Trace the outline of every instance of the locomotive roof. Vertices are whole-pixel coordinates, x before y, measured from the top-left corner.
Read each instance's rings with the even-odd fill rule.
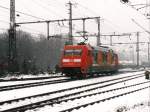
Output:
[[[89,44],[84,44],[80,43],[82,44],[72,45],[66,45],[69,46],[86,46],[91,48],[97,51],[100,51],[98,50],[105,52],[113,51],[111,52],[115,53],[112,49],[106,46],[92,46]]]
[[[106,46],[97,46],[92,48],[95,50],[99,50],[104,52],[113,51],[113,50]]]

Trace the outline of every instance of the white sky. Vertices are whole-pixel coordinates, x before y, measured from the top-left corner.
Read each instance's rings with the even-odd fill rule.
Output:
[[[143,31],[142,29],[138,27],[135,23],[132,22],[132,18],[136,20],[141,25],[146,29],[148,30],[148,20],[139,12],[138,12],[127,5],[120,3],[120,0],[73,0],[75,1],[71,1],[76,4],[73,8],[73,17],[76,18],[76,17],[99,16],[103,17],[107,23],[108,25],[106,30],[105,28],[105,32],[110,32],[110,29],[114,31],[111,32],[117,31],[118,32],[126,32]],[[33,15],[38,17],[43,18],[46,20],[55,19],[59,19],[68,18],[68,8],[65,4],[69,1],[67,0],[20,0],[16,0],[16,10]],[[0,15],[1,19],[0,20],[4,21],[9,22],[9,10],[4,9],[0,8]],[[29,21],[36,21],[40,19],[33,18],[20,14],[20,17],[16,17],[16,22]],[[11,0],[0,0],[0,5],[9,8],[9,1]],[[134,4],[141,3],[146,3],[146,0],[132,0],[130,1]],[[7,28],[9,27],[8,23],[5,23],[1,22],[1,28]]]
[[[126,4],[122,4],[119,0],[70,0],[75,4],[73,7],[73,18],[82,17],[91,17],[98,16],[102,17],[101,26],[101,33],[104,34],[112,34],[113,32],[120,33],[127,33],[140,31],[140,41],[148,42],[148,34],[143,32],[145,31],[144,30],[135,24],[132,20],[133,19],[143,27],[147,30],[149,30],[149,23],[147,18],[143,15],[141,14],[145,12],[145,9],[141,10],[142,11],[137,11],[130,6]],[[69,0],[34,0],[16,0],[16,10],[25,13],[47,20],[60,19],[68,18],[69,17],[68,12],[69,6],[68,8],[67,4]],[[5,31],[7,31],[2,29],[8,29],[9,27],[9,10],[8,10],[1,8],[1,6],[3,6],[9,8],[9,4],[10,0],[0,0],[0,28],[0,32]],[[35,34],[36,35],[42,33],[46,34],[46,24],[29,24],[27,25],[22,25],[17,29],[21,29],[30,32],[34,35]],[[65,23],[58,23],[63,27],[61,27],[56,23],[50,24],[50,32],[52,35],[55,34],[66,33],[68,32],[68,28],[64,28],[64,26],[62,25],[68,26],[68,22],[63,22]],[[91,33],[97,33],[97,26],[95,21],[87,21],[86,24],[86,30]],[[35,18],[21,14],[19,14],[20,16],[16,18],[16,22],[33,21],[38,21],[42,19],[39,19]],[[122,37],[118,38],[113,38],[114,43],[115,42],[131,42],[129,41],[136,42],[136,37],[134,33],[131,37],[131,39]],[[76,30],[81,31],[82,29],[82,22],[73,22],[73,25]],[[137,4],[141,3],[144,4],[150,0],[130,0],[132,4]],[[102,42],[105,43],[109,43],[109,38],[104,38],[103,36]],[[140,47],[147,47],[147,43],[146,45]],[[148,52],[146,51],[141,51],[144,52]],[[90,40],[94,40],[93,38]],[[18,14],[17,11],[16,14]],[[74,33],[76,32],[75,30]]]

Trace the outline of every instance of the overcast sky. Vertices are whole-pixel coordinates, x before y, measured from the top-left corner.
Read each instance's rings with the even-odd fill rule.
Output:
[[[114,32],[119,33],[127,33],[140,31],[141,33],[141,41],[148,41],[148,36],[150,36],[146,33],[144,34],[144,30],[134,23],[132,20],[133,19],[144,28],[144,29],[149,30],[149,26],[148,19],[145,19],[147,18],[141,14],[145,12],[145,9],[141,10],[142,11],[137,11],[130,6],[126,4],[122,4],[119,0],[72,0],[70,1],[74,4],[73,7],[73,18],[82,17],[88,17],[99,16],[103,19],[101,22],[101,33],[106,34],[110,34]],[[68,0],[16,0],[16,11],[19,11],[37,17],[26,16],[28,15],[21,14],[17,12],[15,13],[21,15],[18,17],[16,17],[16,22],[34,21],[45,20],[62,19],[67,18],[69,17],[68,13],[69,13],[68,9],[70,8],[67,6]],[[2,8],[3,7],[10,8],[9,4],[10,0],[0,0],[0,31],[3,31],[3,29],[8,29],[9,27],[9,10]],[[17,29],[21,29],[32,33],[33,34],[37,34],[42,33],[46,34],[46,24],[34,24],[30,25],[22,25]],[[50,32],[53,34],[60,33],[64,33],[68,32],[68,28],[63,27],[68,25],[68,23],[54,23],[56,24],[51,24]],[[96,21],[87,21],[86,24],[86,30],[88,30],[88,32],[96,33],[97,31]],[[150,0],[131,0],[131,4],[144,4]],[[82,30],[82,23],[75,23],[74,21],[73,26],[75,29]],[[136,41],[136,38],[132,39]],[[130,41],[129,37],[128,40]],[[143,34],[144,36],[142,37]]]
[[[73,18],[82,17],[90,17],[99,16],[102,18],[101,23],[101,34],[111,34],[115,32],[116,34],[125,33],[132,33],[132,37],[115,37],[113,38],[113,42],[136,42],[136,34],[131,32],[137,32],[137,31],[141,32],[140,35],[140,41],[148,42],[149,35],[145,31],[132,21],[134,18],[134,21],[144,28],[144,29],[148,31],[150,30],[149,26],[150,26],[148,20],[143,14],[149,11],[150,13],[150,8],[143,8],[142,10],[138,11],[137,11],[130,6],[132,4],[144,4],[149,2],[150,0],[129,0],[132,2],[128,4],[123,4],[118,0],[72,0],[70,1],[74,4],[73,7]],[[43,20],[47,20],[62,19],[69,18],[68,12],[69,14],[69,8],[67,4],[70,0],[16,0],[16,11],[21,11],[19,12],[25,13],[25,15],[17,12],[15,13],[20,15],[18,18],[16,15],[16,22],[36,21]],[[9,12],[10,4],[10,0],[0,0],[0,32],[2,32],[6,31],[9,27],[9,19],[10,17]],[[46,24],[30,24],[25,25],[22,25],[16,29],[20,29],[29,32],[33,35],[44,34],[46,35]],[[68,33],[68,24],[69,23],[65,22],[64,23],[60,22],[61,23],[51,23],[50,26],[50,31],[51,35],[56,34]],[[90,20],[92,21],[86,21],[86,30],[90,33],[97,33],[97,25],[95,20]],[[135,53],[136,49],[136,45],[120,45],[116,45],[116,50],[121,50],[125,52],[133,51]],[[147,44],[140,44],[140,58],[143,59],[147,56]],[[78,31],[82,31],[82,22],[73,22],[74,34]],[[109,37],[101,37],[102,43],[109,43],[110,39]],[[96,41],[95,42],[96,38],[92,37],[94,38],[89,39],[89,43],[91,43],[95,45]],[[136,6],[136,8],[142,7],[140,6]],[[26,16],[29,15],[31,16]]]
[[[120,3],[120,0],[75,0],[71,2],[76,3],[73,7],[73,16],[74,18],[78,17],[95,16],[100,16],[107,20],[105,21],[107,22],[111,22],[107,25],[113,28],[110,30],[117,30],[120,32],[129,32],[143,30],[137,26],[131,19],[135,19],[141,25],[146,29],[148,30],[148,20],[139,12],[130,7],[130,6]],[[42,18],[46,20],[49,19],[59,19],[68,18],[68,8],[66,4],[69,1],[67,0],[20,0],[16,0],[16,10]],[[0,12],[1,28],[7,28],[9,27],[8,23],[4,23],[9,21],[9,10],[7,11],[6,9],[0,8]],[[21,14],[19,15],[21,16],[16,18],[16,22],[27,21],[31,21],[40,20],[35,18]],[[0,5],[9,8],[9,1],[11,0],[0,0]],[[146,3],[146,0],[131,0],[132,4],[142,3]],[[4,21],[6,22],[1,22]]]

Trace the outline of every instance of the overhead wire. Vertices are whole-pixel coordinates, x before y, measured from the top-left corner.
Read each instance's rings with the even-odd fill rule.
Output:
[[[32,10],[31,11],[27,5],[26,7],[26,2],[25,4],[24,0],[19,1],[21,0],[17,1],[22,3],[20,4],[24,4],[21,6],[25,8],[23,9],[26,9],[28,12],[33,13]]]
[[[83,13],[86,14],[85,16],[87,16],[88,17],[88,15],[85,13],[86,10],[89,13],[90,12],[92,15],[94,15],[94,16],[98,16],[98,14],[95,12],[86,7],[85,7],[82,5],[78,3],[76,4],[82,8],[85,9],[85,11]],[[78,12],[81,12],[81,9],[76,8],[79,10]],[[114,31],[119,31],[113,28],[112,28]],[[106,20],[107,21],[106,19],[103,19],[103,20]],[[102,18],[101,16],[100,18]],[[91,29],[92,31],[93,29]],[[102,20],[102,19],[101,19]],[[112,24],[112,23],[111,23]],[[113,25],[114,26],[114,25]],[[119,29],[119,28],[118,28]]]
[[[65,27],[65,28],[67,27],[62,25],[61,27]],[[31,0],[34,1],[36,0]],[[39,4],[38,3],[38,5],[39,5]],[[63,5],[64,5],[64,4],[63,3]],[[62,5],[61,4],[61,6],[62,6]],[[46,9],[47,9],[47,8],[46,7]],[[59,14],[59,16],[60,16],[60,15]],[[80,29],[81,29],[81,28],[80,27]]]
[[[21,30],[21,28],[31,30],[42,34],[44,33],[46,33],[35,29],[24,26],[20,27]]]
[[[145,14],[143,14],[140,10],[139,12],[140,8],[138,11],[138,8],[134,7],[138,4],[131,5],[133,4],[124,4],[127,6],[132,6],[130,8],[137,10],[136,11],[147,19],[148,19]],[[147,8],[146,4],[148,3],[145,4],[146,7],[145,8]],[[143,9],[144,7],[141,8]],[[140,4],[141,4],[141,3],[140,2]],[[144,5],[144,4],[143,3],[143,5]],[[149,5],[148,6],[149,8]]]
[[[61,10],[65,8],[66,12],[68,10],[64,7],[65,5],[65,4],[58,0],[55,1],[56,3],[56,6],[54,7],[58,6],[58,3],[60,8],[61,6]],[[47,3],[52,6],[53,5],[55,4],[51,4]],[[73,14],[75,14],[74,9],[73,10]],[[61,15],[61,17],[65,18],[64,17],[64,16]],[[79,14],[77,15],[81,15],[83,14]],[[81,12],[81,11],[82,10],[78,11]],[[34,0],[34,1],[35,1],[36,0]],[[48,2],[49,2],[49,1],[48,0]],[[80,29],[81,29],[81,28],[80,27]],[[54,1],[53,1],[53,2],[54,2]]]
[[[105,20],[110,23],[114,26],[114,24],[109,20],[106,19]],[[94,12],[97,15],[94,11],[91,11],[93,13]],[[87,7],[86,9],[88,9]],[[58,0],[57,0],[58,1]],[[116,26],[116,25],[115,25]],[[118,26],[117,27],[118,27]],[[118,29],[118,28],[117,28]],[[115,30],[116,30],[116,29]]]
[[[46,0],[47,4],[48,5],[55,8],[58,7],[60,8],[61,6],[61,11],[64,10],[66,11],[66,7],[65,3],[63,3],[57,0],[51,0],[52,3],[53,2],[52,4],[51,2],[50,4],[50,0]],[[44,2],[43,1],[43,3],[44,3]]]
[[[75,24],[75,27],[78,27],[73,29],[79,29],[77,30],[78,32],[80,28],[81,30],[80,31],[83,29],[81,24],[79,28],[79,25],[77,24]],[[79,11],[78,12],[83,12],[80,10],[78,10],[78,8],[75,8]],[[78,13],[78,15],[83,15],[82,13],[80,14]],[[75,12],[72,13],[75,14]],[[88,17],[87,14],[86,16]],[[59,0],[57,0],[57,1],[58,1]],[[61,4],[61,6],[62,6],[62,5]],[[85,14],[85,13],[84,12],[84,14]],[[82,21],[81,20],[81,22],[82,22]],[[66,28],[67,28],[67,27],[66,26]],[[77,11],[76,11],[76,12],[77,12]]]
[[[27,15],[32,17],[37,18],[37,17],[34,16],[29,14],[24,13],[19,11],[15,11],[24,14],[24,15]],[[10,9],[2,6],[0,6],[1,7],[5,9]],[[38,17],[38,19],[41,19],[41,18]],[[88,8],[85,8],[89,10]],[[92,11],[93,13],[94,11]],[[48,9],[46,8],[46,9]],[[32,0],[33,1],[33,0]],[[58,1],[58,0],[57,1]],[[91,10],[90,10],[91,11]],[[95,13],[96,14],[96,13]],[[42,19],[43,19],[43,18]]]
[[[36,0],[31,0],[31,1],[39,6],[45,10],[50,13],[50,11],[49,11],[50,9],[53,14],[58,16],[59,17],[64,17],[62,16],[55,11],[54,11],[51,9],[46,7],[46,5],[42,4],[43,2],[39,4],[37,1],[38,0],[34,1]]]
[[[17,12],[24,15],[32,17],[37,19],[46,20],[43,18],[39,17],[26,13],[19,11],[15,11]],[[4,6],[0,5],[0,8],[7,9],[5,10],[9,10],[11,9]]]
[[[79,3],[78,4],[80,7],[84,8],[85,10],[88,10],[88,12],[90,12],[92,15],[99,16],[99,14],[94,11],[90,9],[89,8]],[[112,24],[112,26],[114,26],[115,27],[115,29],[114,29],[116,31],[117,30],[118,31],[120,28],[118,28],[119,26],[111,22],[113,22],[101,16],[99,17],[107,22],[110,24]],[[117,30],[117,29],[119,29]],[[116,28],[117,28],[117,29]]]
[[[34,0],[32,0],[32,1],[33,1]],[[47,9],[47,8],[46,7],[46,9]],[[80,27],[80,29],[81,29],[81,28]]]

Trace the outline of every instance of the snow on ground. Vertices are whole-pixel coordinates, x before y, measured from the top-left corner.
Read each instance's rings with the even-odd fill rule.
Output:
[[[34,75],[30,74],[24,74],[16,75],[18,74],[15,75],[7,74],[5,77],[1,78],[0,79],[4,80],[15,79],[29,78],[43,77],[47,77],[51,76],[49,77],[54,76],[60,76],[61,73],[53,74],[43,73],[45,74],[38,74]]]
[[[34,75],[30,74],[18,74],[20,75],[15,74],[17,75],[7,74],[5,77],[1,78],[0,79],[4,80],[15,79],[29,78],[33,78],[36,77],[34,78],[39,77],[47,77],[51,76],[49,77],[54,76],[60,76],[61,74],[62,73],[50,74],[45,72],[44,74],[38,74]],[[128,71],[133,71],[133,72],[138,70],[140,69],[127,68],[123,68],[125,69],[119,69],[119,71],[125,71],[123,72]],[[150,68],[146,68],[144,69],[149,69]],[[142,69],[143,71],[143,68],[141,68]]]
[[[61,93],[56,93],[52,95],[45,96],[38,98],[27,99],[21,102],[18,102],[8,105],[7,104],[2,106],[1,109],[4,110],[8,108],[11,108],[15,106],[19,106],[20,104],[20,106],[25,104],[29,104],[31,101],[32,103],[35,102],[40,101],[52,98],[54,98],[61,95],[65,95],[70,93],[74,93],[80,91],[80,90],[84,90],[92,88],[97,87],[111,83],[113,82],[107,82],[109,83],[99,84],[101,85],[96,85],[91,87],[87,87],[79,89],[75,89],[75,90],[68,91]],[[103,90],[108,90],[110,87],[110,89],[118,87],[123,87],[130,84],[134,82],[135,84],[135,80],[137,82],[143,82],[144,77],[140,77],[142,78],[135,79],[131,81],[127,81],[126,84],[122,83],[117,84],[104,88],[95,90],[88,92],[88,94],[94,93],[95,92],[99,92]],[[80,94],[80,95],[84,95],[87,94],[87,92],[85,93]],[[102,98],[104,97],[103,95]],[[138,88],[137,86],[136,88]]]
[[[41,93],[45,93],[47,92],[59,90],[68,88],[72,87],[81,86],[79,85],[89,84],[94,82],[98,82],[112,79],[113,78],[120,78],[118,77],[133,75],[133,73],[124,73],[126,74],[117,75],[109,76],[105,76],[103,77],[90,79],[82,80],[73,81],[65,83],[57,84],[46,85],[34,87],[28,88],[19,89],[7,91],[4,91],[0,92],[0,96],[4,96],[2,97],[0,97],[0,101],[4,101],[10,99],[18,98],[28,96],[37,94]],[[143,71],[139,72],[135,72],[134,74],[144,73],[143,72]],[[7,93],[7,97],[6,95]]]
[[[28,80],[22,81],[12,81],[4,82],[0,82],[0,86],[7,86],[12,85],[23,84],[32,83],[46,81],[51,81],[55,80],[68,79],[65,77],[60,77],[56,78],[48,79],[34,80],[30,80],[26,81]]]
[[[129,94],[125,96],[117,97],[119,98],[112,99],[108,101],[90,106],[88,106],[88,107],[77,110],[71,111],[74,112],[101,112],[99,111],[104,112],[150,112],[150,88],[146,89],[141,91],[139,91],[135,93]],[[44,111],[42,112],[49,112],[46,110]],[[149,106],[148,104],[149,101]]]
[[[98,104],[95,104],[91,106],[85,107],[87,108],[82,108],[78,110],[74,110],[73,112],[112,112],[150,112],[150,103],[149,106],[148,108],[148,101],[150,102],[150,88],[135,93],[124,96]],[[35,87],[29,88],[20,89],[8,91],[0,92],[0,101],[5,101],[5,100],[17,98],[27,96],[53,91],[54,91],[67,88],[78,86],[91,83],[96,82],[107,80],[114,78],[118,78],[124,76],[133,75],[133,73],[127,73],[119,75],[107,76],[101,77],[96,79],[80,80],[65,83],[48,85]],[[44,108],[39,109],[35,109],[34,112],[48,112],[50,111],[50,107],[49,106],[45,106]],[[142,81],[146,81],[144,77],[141,78],[136,80],[137,83]],[[114,85],[110,88],[108,87],[102,90],[115,88],[120,86]],[[132,84],[132,81],[131,80],[130,82],[121,84],[126,86]],[[140,72],[135,72],[136,74],[140,73],[144,73],[144,71]],[[69,108],[69,105],[65,106]],[[28,112],[32,112],[30,109]],[[52,112],[56,112],[58,111],[54,111]],[[93,101],[93,99],[90,100]],[[97,97],[96,99],[98,99]],[[81,101],[82,103],[82,100]]]
[[[133,107],[137,105],[137,107],[142,107],[144,105],[145,108],[148,108],[147,104],[143,102],[148,102],[149,99],[150,101],[149,97],[150,91],[149,93],[150,88],[135,93],[120,97],[109,101],[105,101],[104,103],[94,104],[94,105],[79,109],[80,110],[74,110],[73,112],[106,112],[125,112],[125,108],[126,109],[130,110],[131,109],[129,108],[134,109]],[[37,109],[36,108],[37,112],[47,112],[49,111],[58,112],[62,110],[64,110],[68,108],[76,107],[76,106],[85,104],[96,101],[113,96],[127,92],[132,90],[132,91],[142,87],[148,86],[150,84],[145,84],[143,85],[137,86],[126,89],[120,90],[115,91],[103,94],[87,97],[85,98],[77,99],[73,101],[64,102],[60,104],[58,104],[51,106],[45,106],[45,107],[41,109]],[[142,106],[139,104],[143,104]],[[144,111],[140,111],[138,112],[142,112]],[[148,112],[150,111],[146,111],[144,112]],[[33,110],[34,111],[29,111],[31,112],[35,111]],[[117,84],[116,87],[117,89]],[[123,109],[122,111],[120,110]],[[131,81],[130,82],[131,84]]]
[[[46,74],[48,73],[44,74],[32,75],[31,74],[27,75],[23,75],[23,74],[18,76],[14,76],[8,75],[4,78],[0,78],[0,79],[4,80],[15,79],[30,78],[46,77],[61,76],[63,76],[59,73],[57,74]],[[11,85],[22,84],[31,83],[45,81],[55,80],[62,79],[67,79],[64,77],[60,77],[62,78],[57,77],[59,78],[46,79],[36,80],[29,80],[19,81],[15,81],[11,80],[13,81],[10,81],[6,82],[8,81],[2,82],[4,81],[0,82],[0,86],[6,86]]]

